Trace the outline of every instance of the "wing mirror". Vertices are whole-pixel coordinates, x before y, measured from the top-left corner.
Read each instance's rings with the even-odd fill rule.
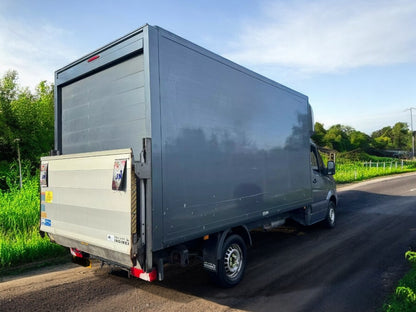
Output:
[[[327,175],[334,175],[336,171],[335,168],[335,162],[333,161],[328,161],[327,166]]]

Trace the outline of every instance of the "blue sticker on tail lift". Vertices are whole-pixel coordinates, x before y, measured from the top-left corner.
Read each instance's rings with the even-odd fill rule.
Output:
[[[43,219],[42,217],[41,222],[42,225],[50,227],[51,225],[51,220],[49,219]]]

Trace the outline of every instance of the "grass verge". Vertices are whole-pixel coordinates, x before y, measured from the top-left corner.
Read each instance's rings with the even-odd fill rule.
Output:
[[[391,295],[387,302],[383,307],[383,311],[390,312],[416,312],[416,252],[408,251],[406,254],[406,258],[412,263],[412,267],[410,271],[400,280],[394,294]]]
[[[51,243],[48,238],[42,238],[38,232],[39,222],[39,207],[40,203],[39,194],[39,185],[37,177],[33,177],[26,181],[22,189],[13,188],[6,192],[0,192],[0,270],[3,271],[8,268],[44,259],[58,257],[68,253],[64,247]]]

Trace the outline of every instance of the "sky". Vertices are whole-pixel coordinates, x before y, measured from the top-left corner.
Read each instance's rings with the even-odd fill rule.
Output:
[[[53,82],[54,72],[70,63],[145,24],[157,25],[254,71],[308,96],[314,111],[315,122],[323,123],[326,129],[335,124],[347,125],[368,134],[387,126],[392,126],[397,122],[406,122],[411,129],[409,107],[416,107],[416,1],[412,0],[250,0],[192,0],[113,1],[99,0],[80,1],[30,0],[0,0],[0,76],[4,75],[8,70],[16,70],[19,75],[19,84],[33,90],[39,82],[45,80]],[[413,112],[413,127],[416,131],[416,108]]]

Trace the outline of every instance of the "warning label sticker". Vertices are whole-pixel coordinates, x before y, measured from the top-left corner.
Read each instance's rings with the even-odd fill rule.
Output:
[[[46,191],[45,194],[45,202],[48,203],[52,203],[53,199],[53,192],[51,191]]]

